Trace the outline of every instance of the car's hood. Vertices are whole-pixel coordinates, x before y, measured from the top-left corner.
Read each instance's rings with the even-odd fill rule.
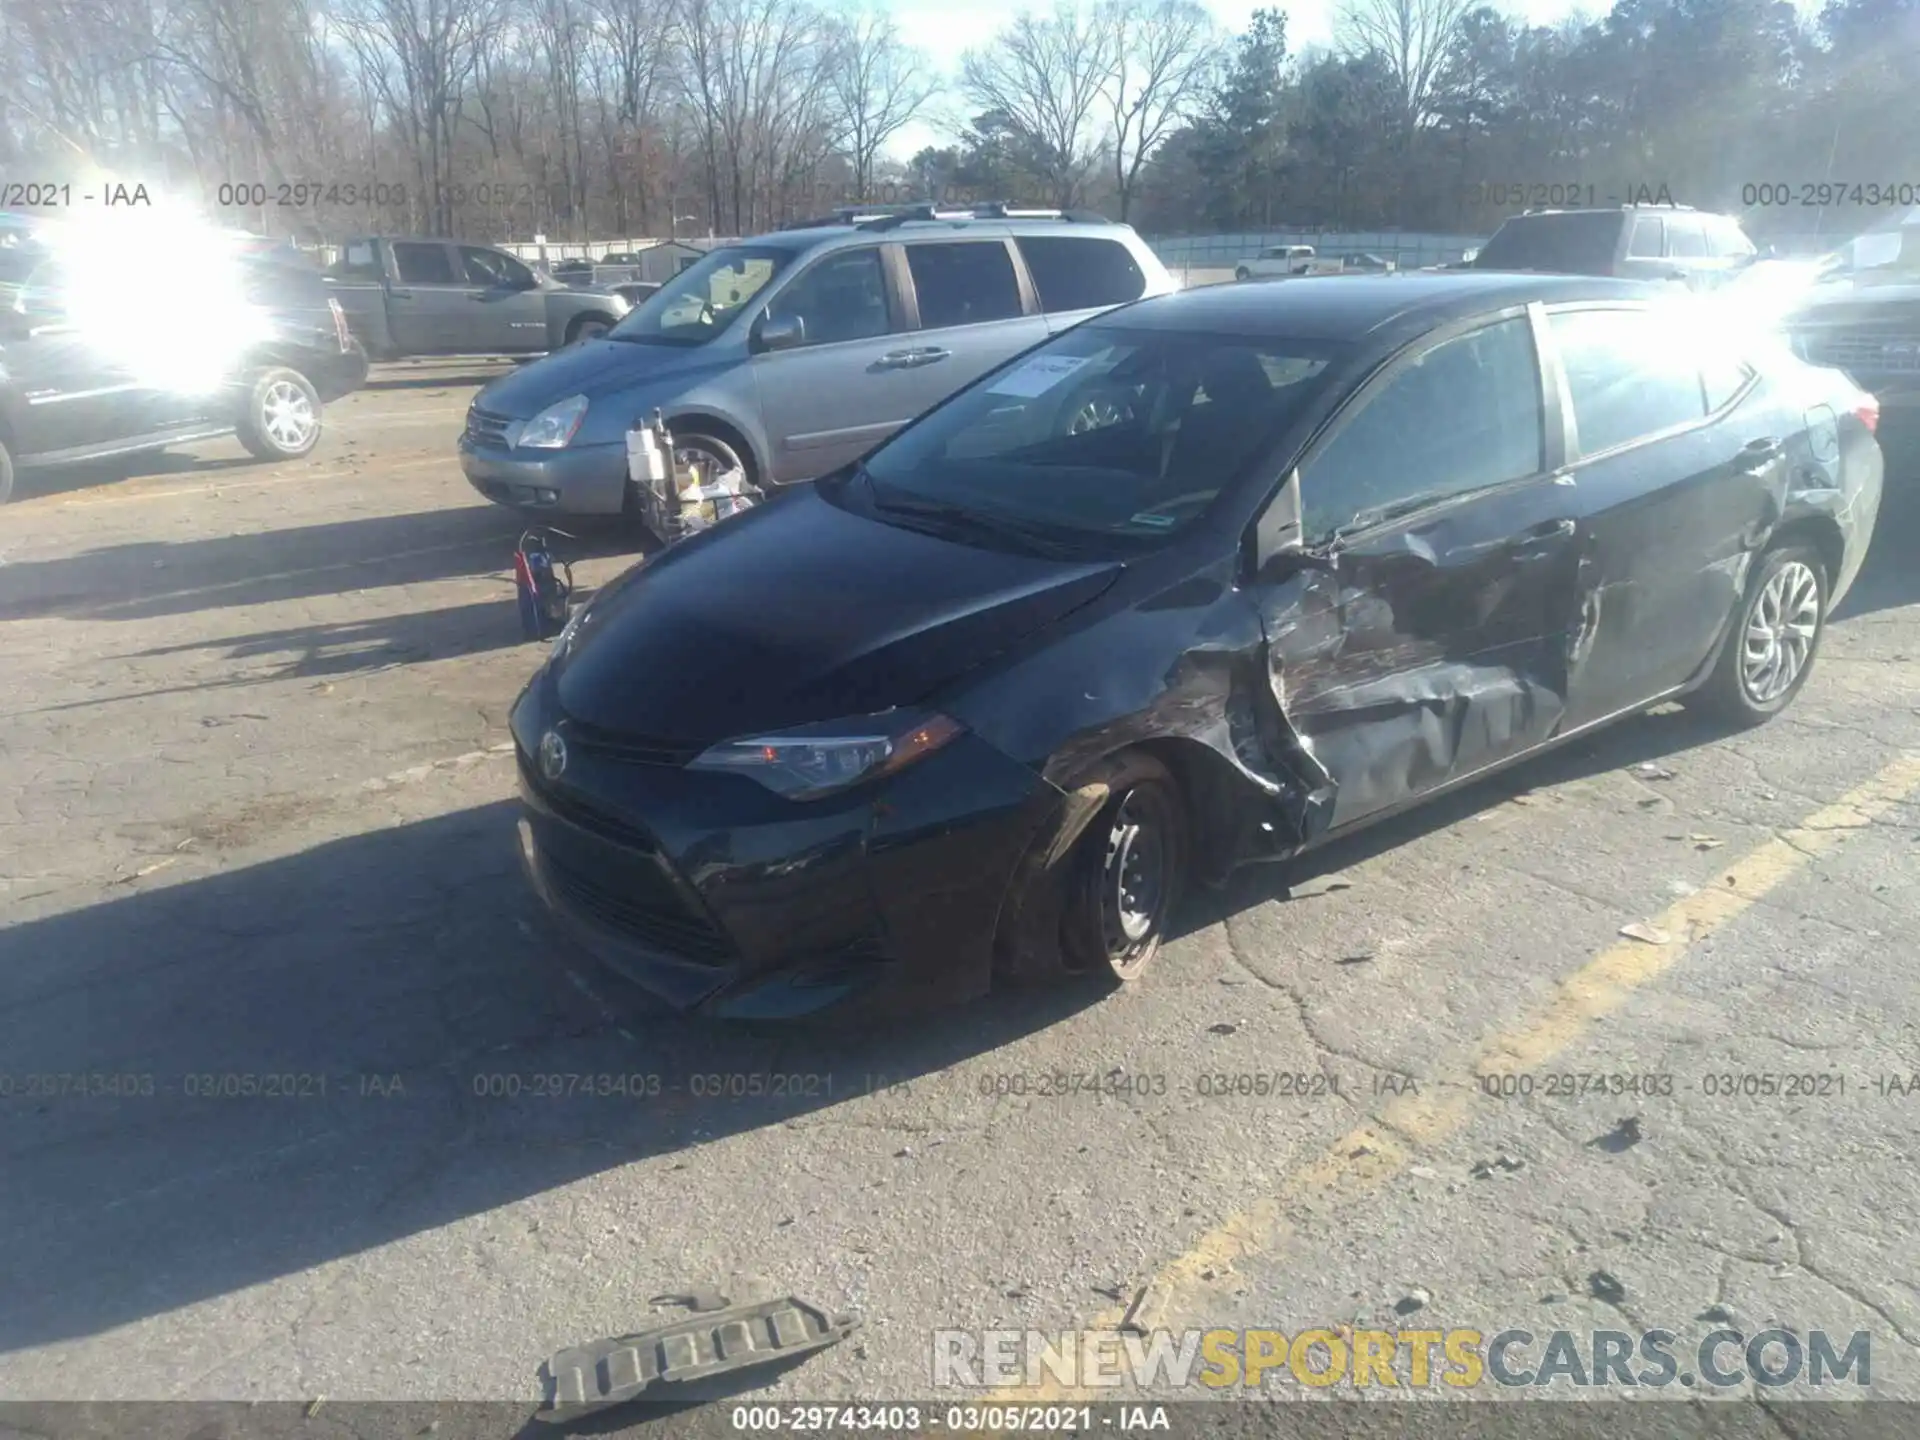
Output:
[[[590,400],[623,392],[652,379],[665,377],[688,386],[732,362],[701,351],[595,338],[564,348],[496,379],[481,390],[473,403],[480,408],[515,419],[530,418],[549,406],[574,394],[585,394]]]
[[[1099,596],[1121,575],[1118,563],[1045,559],[973,548],[850,514],[807,488],[736,517],[631,572],[588,603],[566,655],[554,663],[559,703],[569,718],[635,739],[687,746],[911,704]]]

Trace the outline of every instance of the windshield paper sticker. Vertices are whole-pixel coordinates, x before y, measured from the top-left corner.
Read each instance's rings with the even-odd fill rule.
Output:
[[[987,393],[1025,398],[1034,398],[1042,395],[1070,377],[1095,357],[1041,356],[1029,360],[991,385]]]
[[[1159,529],[1172,528],[1176,523],[1176,517],[1152,512],[1141,512],[1130,517],[1128,524]]]

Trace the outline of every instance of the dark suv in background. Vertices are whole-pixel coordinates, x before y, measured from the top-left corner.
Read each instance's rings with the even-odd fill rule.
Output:
[[[1528,271],[1681,282],[1695,289],[1711,289],[1758,258],[1758,251],[1733,217],[1697,211],[1686,206],[1622,206],[1602,209],[1532,211],[1506,220],[1466,268],[1500,271]]]
[[[1154,253],[1130,227],[1079,213],[1010,211],[998,206],[956,213],[922,208],[833,217],[716,249],[669,281],[605,336],[576,345],[490,383],[475,399],[459,448],[464,471],[477,491],[500,503],[549,512],[610,515],[632,512],[625,435],[638,419],[663,411],[681,463],[702,474],[740,471],[756,491],[816,478],[849,462],[968,383],[1046,338],[1112,306],[1179,288]]]

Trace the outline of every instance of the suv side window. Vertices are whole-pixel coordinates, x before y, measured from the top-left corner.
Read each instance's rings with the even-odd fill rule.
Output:
[[[446,246],[433,243],[400,241],[392,243],[398,276],[401,282],[413,284],[454,284],[456,279]]]
[[[460,246],[461,261],[469,284],[490,287],[531,288],[535,282],[531,272],[518,261],[503,253],[480,247]]]
[[[1368,512],[1418,497],[1438,500],[1537,474],[1544,462],[1544,414],[1531,326],[1524,316],[1489,325],[1440,344],[1399,369],[1302,469],[1303,534],[1309,542],[1324,541],[1335,530]]]
[[[1704,417],[1707,412],[1697,346],[1651,312],[1620,309],[1592,309],[1553,313],[1549,324],[1566,373],[1581,455],[1592,455]]]
[[[802,344],[808,346],[884,336],[892,330],[892,319],[878,247],[867,247],[829,254],[797,277],[772,300],[767,311],[770,318],[797,318],[803,326]]]
[[[1751,256],[1757,253],[1756,248],[1732,218],[1721,216],[1709,216],[1704,220],[1710,251],[1717,257],[1733,259]]]
[[[1691,259],[1706,258],[1708,251],[1705,237],[1698,217],[1688,216],[1676,216],[1668,219],[1666,227],[1670,257]]]
[[[1645,259],[1660,259],[1663,255],[1664,236],[1662,219],[1657,216],[1637,216],[1634,220],[1628,252],[1628,258]]]
[[[997,240],[909,243],[906,250],[910,272],[917,293],[922,327],[926,330],[1017,318],[1024,312],[1012,260],[1003,241]]]
[[[1146,289],[1146,277],[1127,247],[1114,240],[1083,237],[1050,236],[1021,236],[1015,241],[1030,271],[1044,311],[1054,313],[1116,305],[1139,299]]]

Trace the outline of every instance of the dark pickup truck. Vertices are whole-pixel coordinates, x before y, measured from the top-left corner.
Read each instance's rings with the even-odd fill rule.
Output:
[[[331,292],[341,305],[353,332],[374,360],[443,355],[540,355],[603,333],[625,316],[631,306],[621,295],[601,288],[569,284],[534,271],[506,251],[467,242],[441,239],[362,237],[346,241],[337,263],[327,271]]]

